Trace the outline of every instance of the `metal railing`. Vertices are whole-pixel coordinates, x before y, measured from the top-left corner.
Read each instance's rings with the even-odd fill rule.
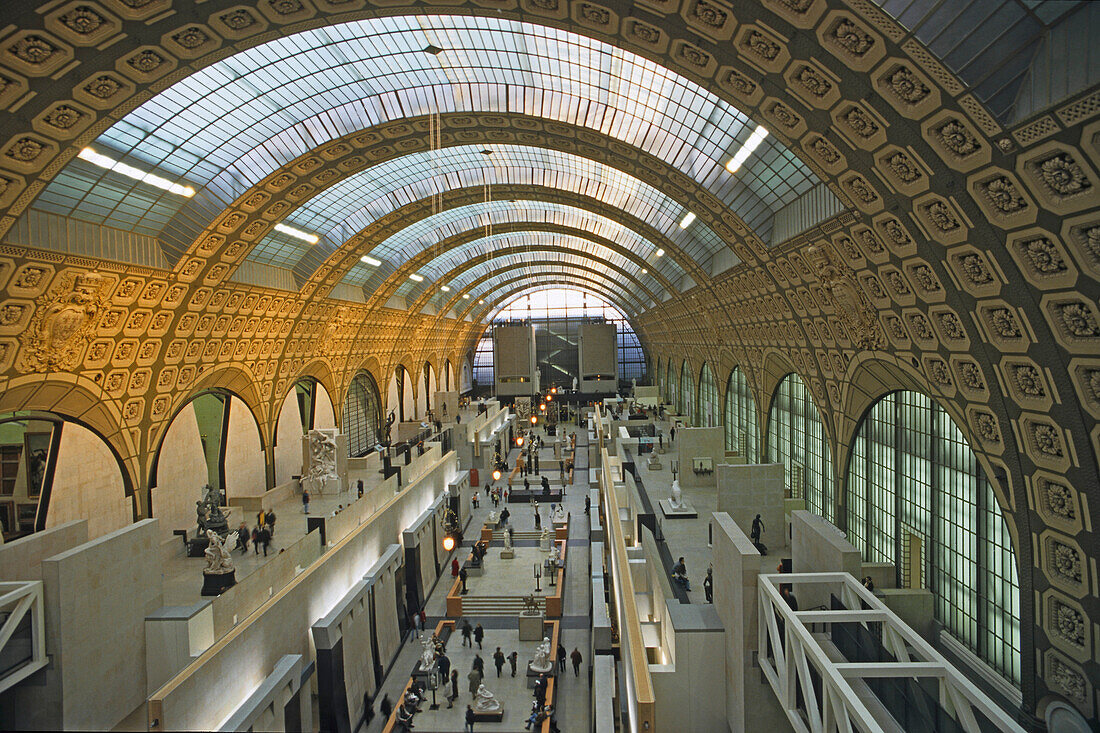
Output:
[[[0,692],[4,691],[48,665],[45,650],[45,639],[43,597],[43,585],[41,581],[21,581],[17,582],[0,582],[0,683]]]

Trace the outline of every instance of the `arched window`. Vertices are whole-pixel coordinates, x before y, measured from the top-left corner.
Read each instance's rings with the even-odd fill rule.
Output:
[[[852,449],[847,476],[847,519],[849,539],[870,562],[892,562],[901,568],[912,534],[921,538],[923,547],[923,584],[934,593],[936,618],[956,638],[1003,675],[1018,684],[1020,680],[1019,592],[1016,559],[1006,525],[993,490],[963,435],[946,411],[928,395],[910,391],[890,393],[878,401],[864,417]]]
[[[688,362],[686,360],[681,364],[678,409],[679,414],[683,416],[686,425],[691,426],[696,425],[695,405],[696,397],[694,379]]]
[[[786,470],[786,481],[792,495],[804,497],[810,510],[834,522],[834,508],[831,455],[818,410],[810,392],[798,375],[791,373],[780,382],[773,399],[769,417],[766,444],[768,461],[784,463]]]
[[[375,445],[386,440],[382,433],[382,407],[378,388],[372,375],[362,370],[353,379],[348,391],[345,402],[343,427],[348,439],[348,449],[350,457],[360,457],[372,450]]]
[[[670,358],[666,372],[668,376],[668,402],[676,412],[680,412],[679,405],[679,393],[680,375],[674,371],[671,358]]]
[[[727,382],[724,419],[726,449],[738,451],[748,463],[759,463],[758,423],[755,402],[743,371],[738,367],[733,368]]]
[[[699,402],[696,413],[699,424],[705,427],[714,427],[718,425],[720,407],[717,389],[713,373],[708,364],[704,363],[701,369],[699,384]]]

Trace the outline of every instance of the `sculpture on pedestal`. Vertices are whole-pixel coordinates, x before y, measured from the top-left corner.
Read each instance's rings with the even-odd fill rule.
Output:
[[[219,574],[232,573],[234,569],[230,552],[224,545],[229,539],[228,535],[224,541],[212,530],[207,529],[206,534],[209,543],[205,552],[207,566],[203,569],[204,574]],[[236,539],[235,531],[232,538]]]
[[[499,711],[501,708],[501,703],[495,698],[494,694],[487,689],[482,682],[477,689],[474,707],[476,711],[482,713]]]
[[[541,615],[541,611],[536,600],[534,594],[523,596],[524,609],[521,611],[521,615]]]
[[[504,530],[504,548],[508,550],[512,550],[513,548],[512,531],[510,527]]]
[[[229,531],[228,521],[221,508],[223,497],[221,491],[209,484],[203,486],[203,498],[196,503],[197,534],[201,535],[212,529],[220,537],[226,537]]]
[[[546,552],[550,552],[552,547],[550,528],[544,528],[540,537],[540,550]]]
[[[488,517],[488,523],[493,524],[497,524],[499,521],[499,512],[495,510],[491,510]]]
[[[559,504],[555,508],[552,518],[552,521],[557,522],[563,522],[566,518],[566,514],[563,505]]]
[[[422,669],[426,671],[431,668],[435,660],[435,645],[432,639],[428,638],[422,644],[423,648],[421,660],[422,664]]]
[[[535,653],[535,657],[531,664],[531,669],[536,672],[545,673],[552,670],[554,663],[551,651],[551,645],[548,638],[544,637],[542,641],[537,648]]]
[[[310,464],[303,479],[314,482],[315,491],[320,493],[328,479],[337,479],[336,443],[335,436],[326,431],[318,430],[311,430],[309,434],[309,446]]]
[[[673,482],[671,490],[671,497],[669,502],[670,508],[677,509],[683,508],[682,492],[677,478]]]

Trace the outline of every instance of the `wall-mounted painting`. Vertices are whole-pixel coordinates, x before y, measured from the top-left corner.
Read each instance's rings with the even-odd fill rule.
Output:
[[[24,454],[27,470],[27,486],[28,496],[33,499],[38,498],[43,490],[51,440],[51,432],[26,432],[24,436]]]

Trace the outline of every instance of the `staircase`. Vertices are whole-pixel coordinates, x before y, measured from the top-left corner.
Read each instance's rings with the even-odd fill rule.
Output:
[[[519,616],[524,607],[523,597],[503,596],[463,596],[462,601],[462,612],[464,616]],[[541,597],[536,597],[536,602],[541,611],[545,611],[545,600]]]
[[[531,531],[513,531],[512,536],[513,542],[520,540],[531,540],[538,541],[542,535],[540,531],[529,530]],[[493,541],[504,542],[504,534],[503,530],[494,530],[492,536]]]

